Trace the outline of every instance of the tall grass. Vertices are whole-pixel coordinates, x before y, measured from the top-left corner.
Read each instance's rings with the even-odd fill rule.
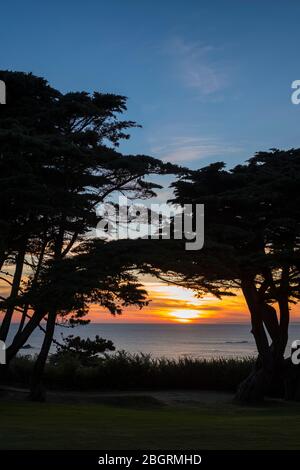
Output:
[[[50,389],[97,390],[126,390],[149,389],[184,389],[207,390],[234,391],[238,385],[250,372],[254,364],[254,358],[246,358],[228,359],[224,358],[212,359],[197,359],[185,357],[178,359],[154,358],[146,354],[130,354],[123,351],[102,357],[94,366],[83,366],[77,359],[70,357],[65,358],[55,365],[47,364],[44,382]],[[6,380],[10,385],[28,386],[34,361],[30,356],[25,357],[17,357],[11,364]]]

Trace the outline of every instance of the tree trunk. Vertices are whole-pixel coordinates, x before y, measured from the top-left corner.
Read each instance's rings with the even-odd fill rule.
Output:
[[[48,313],[46,329],[43,343],[35,364],[32,376],[29,399],[33,401],[45,401],[46,397],[46,390],[42,382],[43,375],[46,363],[54,335],[57,313],[55,309],[54,309]],[[60,260],[62,257],[63,242],[64,238],[66,215],[62,213],[61,222],[57,238],[55,242],[54,255],[54,261]]]
[[[261,363],[260,358],[258,358],[255,367],[253,371],[240,385],[235,396],[235,401],[242,404],[258,404],[262,402],[271,385],[273,377],[272,372],[264,368]]]
[[[50,312],[48,315],[46,330],[43,343],[41,349],[34,366],[31,382],[31,388],[29,398],[33,401],[45,401],[46,397],[46,391],[43,385],[42,380],[43,375],[47,359],[51,345],[54,333],[55,328],[56,316],[56,312]]]
[[[249,293],[244,291],[251,314],[252,322],[252,331],[254,335],[259,353],[259,356],[252,373],[240,385],[235,397],[235,401],[246,404],[262,402],[267,394],[272,395],[280,393],[288,399],[300,399],[300,369],[295,367],[292,363],[284,360],[284,355],[288,338],[289,312],[288,299],[284,297],[280,297],[278,301],[280,312],[280,324],[279,324],[275,308],[267,304],[262,305],[258,302],[254,302]],[[261,332],[258,328],[264,328],[264,324],[272,340],[270,346],[266,337],[261,341],[262,336]],[[261,316],[262,322],[259,321]]]
[[[39,324],[46,314],[46,312],[42,310],[37,310],[32,316],[28,323],[24,326],[23,330],[16,335],[11,345],[7,348],[6,353],[6,360],[8,364],[16,355],[19,351],[21,347],[25,344],[32,333]]]
[[[26,243],[23,247],[19,252],[16,258],[16,266],[12,286],[11,293],[8,300],[9,302],[7,309],[0,328],[0,340],[5,342],[7,338],[13,315],[20,286],[22,276],[24,261],[26,250]]]
[[[249,403],[258,403],[263,401],[265,396],[268,392],[273,381],[278,372],[277,362],[274,359],[274,346],[279,333],[278,321],[276,315],[276,311],[272,307],[267,305],[262,302],[256,289],[254,279],[248,278],[242,280],[242,290],[251,315],[252,333],[254,337],[259,355],[253,371],[240,385],[235,397],[235,401],[245,404]],[[273,341],[273,345],[269,345],[268,338],[265,330],[264,323]]]
[[[279,345],[279,349],[278,354],[283,356],[284,353],[287,345],[288,339],[289,317],[290,317],[289,313],[289,309],[288,296],[281,296],[278,302],[280,311],[280,330]]]
[[[1,270],[4,263],[6,261],[7,255],[5,251],[6,250],[1,250],[0,255],[0,270]]]
[[[24,327],[26,319],[27,319],[28,312],[29,306],[27,302],[23,308],[23,310],[19,324],[17,332],[17,335],[21,333]]]

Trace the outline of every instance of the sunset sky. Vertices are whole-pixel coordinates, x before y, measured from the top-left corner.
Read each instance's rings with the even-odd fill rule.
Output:
[[[200,299],[196,298],[192,291],[176,286],[167,284],[150,277],[141,278],[148,292],[150,301],[149,306],[140,310],[132,307],[124,309],[124,313],[121,316],[113,317],[109,314],[95,305],[91,307],[90,317],[92,321],[108,323],[114,322],[119,323],[173,323],[177,324],[208,323],[233,323],[250,322],[250,317],[244,299],[238,291],[235,296],[226,298],[219,300],[211,296],[206,296]],[[299,305],[291,309],[291,317],[292,321],[300,321]]]
[[[193,168],[198,168],[214,161],[225,161],[229,167],[244,161],[259,149],[300,147],[299,126],[300,107],[291,104],[291,83],[300,78],[298,55],[300,4],[291,0],[285,2],[225,0],[204,1],[192,0],[187,1],[171,0],[144,2],[139,0],[100,2],[85,0],[41,2],[30,0],[24,2],[14,0],[1,4],[1,23],[0,40],[7,45],[1,49],[1,69],[28,71],[47,78],[51,85],[62,91],[79,90],[111,92],[125,95],[129,98],[126,118],[138,121],[143,127],[132,132],[132,138],[119,146],[123,153],[146,154]],[[131,308],[126,309],[117,322],[187,322],[248,321],[247,309],[239,296],[220,301],[212,298],[195,299],[192,292],[147,278],[144,281],[151,300],[150,305],[141,311]],[[90,317],[98,321],[112,321],[111,316],[93,305]],[[158,201],[166,201],[171,195],[168,187],[170,179],[160,179],[165,188],[159,193]]]
[[[233,297],[225,299],[221,301],[209,296],[199,299],[195,297],[192,291],[173,285],[168,285],[154,279],[144,279],[145,286],[148,291],[150,301],[149,306],[141,310],[130,308],[125,309],[123,315],[112,319],[110,315],[94,305],[91,310],[91,317],[93,321],[104,322],[128,322],[133,323],[140,322],[153,323],[151,322],[174,323],[194,323],[237,322],[248,321],[247,310],[241,297]]]

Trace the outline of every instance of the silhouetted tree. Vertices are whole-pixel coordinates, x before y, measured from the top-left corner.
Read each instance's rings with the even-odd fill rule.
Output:
[[[242,383],[237,394],[237,399],[244,402],[260,400],[270,389],[271,384],[284,379],[287,385],[292,365],[283,359],[288,339],[289,315],[290,305],[299,301],[300,236],[300,149],[293,149],[288,151],[273,150],[269,152],[259,152],[244,165],[239,165],[231,170],[225,170],[223,163],[215,163],[196,171],[190,171],[172,184],[176,195],[173,202],[180,205],[201,203],[205,205],[205,240],[204,249],[197,251],[184,251],[183,241],[161,241],[155,244],[155,249],[144,251],[144,257],[148,257],[144,268],[169,281],[194,290],[199,296],[210,293],[219,298],[228,295],[235,295],[237,291],[243,292],[251,317],[252,330],[259,355],[255,370],[251,376]]]
[[[0,254],[2,282],[6,284],[7,295],[3,295],[0,307],[4,313],[0,329],[0,339],[6,341],[14,313],[20,313],[19,328],[7,350],[7,360],[11,360],[42,321],[46,321],[44,341],[34,370],[32,397],[39,399],[41,394],[39,388],[42,373],[52,340],[55,327],[60,317],[82,322],[90,301],[97,301],[114,313],[119,313],[119,304],[144,304],[144,294],[132,275],[125,273],[126,267],[120,263],[114,264],[112,251],[109,258],[98,259],[98,266],[87,265],[95,272],[86,274],[86,266],[77,267],[76,262],[91,261],[90,251],[96,247],[100,251],[104,245],[86,243],[86,234],[95,227],[100,219],[96,212],[97,205],[108,200],[120,191],[132,197],[151,198],[157,185],[144,180],[146,174],[163,174],[174,171],[174,167],[144,155],[125,156],[115,150],[119,140],[129,138],[128,129],[136,127],[136,122],[119,120],[118,115],[126,110],[126,98],[118,95],[80,92],[63,94],[50,87],[44,79],[28,74],[13,72],[0,72],[0,78],[6,82],[7,94],[7,105],[3,107],[0,119],[0,202],[1,206],[0,227]],[[82,269],[85,284],[81,285],[80,272],[78,279],[76,269]],[[76,281],[72,287],[70,282],[74,275]]]
[[[99,364],[99,357],[108,351],[114,351],[115,349],[112,341],[101,338],[97,335],[96,335],[94,340],[89,338],[85,339],[80,338],[79,336],[70,335],[63,338],[63,343],[56,346],[56,353],[50,356],[50,363],[57,366],[62,361],[70,359],[74,359],[84,366],[93,366]]]

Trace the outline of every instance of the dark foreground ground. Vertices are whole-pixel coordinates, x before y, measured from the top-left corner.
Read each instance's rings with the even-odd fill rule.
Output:
[[[269,402],[265,406],[247,408],[232,404],[230,395],[211,392],[155,392],[151,394],[135,393],[105,394],[51,394],[47,403],[37,404],[24,401],[24,394],[16,392],[2,393],[0,404],[0,449],[7,449],[186,449],[300,449],[300,405],[277,402]]]

